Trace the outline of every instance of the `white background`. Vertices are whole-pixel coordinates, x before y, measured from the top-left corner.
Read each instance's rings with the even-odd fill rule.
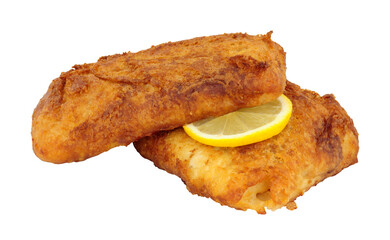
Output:
[[[389,144],[389,95],[389,8],[384,1],[269,1],[175,1],[122,1],[1,1],[0,6],[1,115],[0,120],[0,239],[201,239],[299,239],[368,239],[389,239],[389,173],[390,169]],[[294,211],[283,209],[260,216],[253,211],[240,211],[221,206],[211,200],[190,194],[180,179],[156,168],[152,163],[140,157],[132,146],[116,148],[84,162],[58,165],[43,162],[34,155],[31,145],[31,114],[53,79],[76,64],[95,62],[100,56],[130,51],[135,52],[163,42],[181,40],[199,36],[236,32],[246,32],[250,34],[263,34],[273,29],[273,40],[282,45],[287,53],[287,78],[303,87],[323,94],[333,93],[352,118],[360,135],[359,163],[346,169],[336,176],[325,180],[297,200],[298,209]]]

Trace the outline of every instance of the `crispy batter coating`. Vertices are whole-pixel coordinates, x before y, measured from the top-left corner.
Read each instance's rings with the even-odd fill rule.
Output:
[[[93,64],[76,65],[72,70],[64,73],[52,82],[47,92],[36,107],[33,115],[32,132],[33,148],[36,155],[43,160],[55,163],[60,163],[84,160],[120,145],[127,145],[140,138],[162,130],[169,130],[207,117],[222,115],[240,108],[253,106],[273,100],[282,93],[285,86],[285,54],[282,48],[270,39],[271,33],[260,36],[254,36],[238,33],[196,38],[178,42],[162,44],[136,53],[127,53],[103,57]]]
[[[221,204],[242,210],[253,209],[264,215],[266,208],[274,210],[285,206],[289,209],[296,209],[294,200],[310,188],[328,177],[337,174],[343,169],[357,162],[358,144],[358,133],[354,127],[353,122],[332,95],[327,95],[320,97],[317,93],[301,89],[296,85],[288,82],[284,94],[293,102],[293,111],[291,119],[286,127],[280,134],[267,140],[246,146],[230,148],[221,148],[204,145],[192,139],[180,128],[170,131],[161,132],[134,142],[134,146],[142,156],[153,161],[156,166],[180,177],[191,193],[211,198]]]

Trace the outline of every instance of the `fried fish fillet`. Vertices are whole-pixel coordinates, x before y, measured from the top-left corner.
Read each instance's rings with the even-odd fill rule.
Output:
[[[41,160],[57,163],[79,161],[97,155],[114,147],[128,144],[140,138],[162,130],[170,130],[188,123],[208,117],[222,115],[240,108],[258,105],[272,100],[282,93],[285,86],[285,54],[281,46],[271,40],[271,33],[259,36],[238,33],[196,38],[182,41],[165,43],[137,53],[127,53],[103,57],[93,64],[76,65],[72,70],[64,73],[52,82],[47,92],[37,106],[33,114],[32,129],[32,139],[34,152]]]
[[[156,166],[180,177],[191,193],[211,198],[220,204],[243,210],[252,209],[264,215],[265,208],[273,210],[286,206],[289,210],[296,207],[294,200],[310,188],[325,179],[338,173],[343,169],[357,162],[358,144],[358,134],[351,119],[335,99],[333,95],[320,96],[314,92],[302,89],[296,85],[288,82],[284,94],[293,102],[293,111],[291,119],[285,129],[279,134],[267,140],[246,146],[230,148],[213,147],[202,144],[192,139],[180,128],[170,131],[161,132],[134,142],[134,146],[142,156],[153,161]]]

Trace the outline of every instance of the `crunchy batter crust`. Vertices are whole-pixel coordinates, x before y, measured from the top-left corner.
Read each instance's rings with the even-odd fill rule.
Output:
[[[211,198],[219,203],[242,210],[253,209],[260,213],[265,214],[265,208],[274,210],[285,206],[289,209],[296,209],[294,200],[310,188],[323,180],[338,173],[343,169],[357,162],[358,144],[358,134],[351,119],[335,99],[333,95],[320,96],[314,92],[300,89],[297,85],[288,82],[284,94],[293,102],[293,111],[291,119],[285,129],[278,135],[267,140],[246,146],[231,148],[221,148],[204,145],[192,139],[180,128],[170,131],[161,132],[134,142],[134,146],[142,156],[153,161],[156,166],[180,177],[192,193]]]
[[[37,106],[33,114],[32,131],[33,148],[36,155],[43,160],[56,163],[79,161],[96,155],[120,145],[127,145],[140,138],[162,130],[170,130],[188,123],[212,116],[222,115],[240,108],[253,106],[273,100],[282,93],[285,86],[285,54],[282,48],[270,39],[271,33],[261,36],[254,36],[239,33],[197,38],[178,42],[162,44],[137,53],[126,53],[103,57],[93,64],[76,65],[72,70],[64,73],[52,82],[47,92]]]

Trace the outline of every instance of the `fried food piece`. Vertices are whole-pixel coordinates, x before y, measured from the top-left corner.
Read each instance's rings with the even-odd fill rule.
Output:
[[[327,95],[320,97],[317,93],[302,89],[296,85],[288,82],[284,94],[293,102],[293,111],[292,116],[287,126],[281,133],[267,140],[246,146],[230,148],[213,147],[202,144],[192,139],[180,128],[170,131],[161,132],[134,142],[134,146],[142,156],[153,161],[156,166],[180,177],[191,193],[211,198],[220,204],[243,210],[253,209],[262,214],[266,213],[265,208],[274,210],[285,206],[289,209],[296,209],[294,200],[310,188],[325,179],[338,173],[343,169],[357,162],[358,144],[358,133],[354,127],[353,122],[332,95]]]
[[[140,138],[162,130],[170,130],[188,123],[212,116],[219,116],[243,107],[253,106],[273,100],[282,93],[285,86],[285,54],[282,48],[270,39],[271,33],[260,36],[253,36],[239,33],[197,38],[178,42],[162,44],[137,53],[127,53],[103,57],[93,64],[75,65],[74,69],[62,74],[52,82],[47,92],[39,103],[33,114],[32,131],[33,148],[36,155],[43,160],[55,163],[78,161],[97,155],[114,147],[128,144]]]

